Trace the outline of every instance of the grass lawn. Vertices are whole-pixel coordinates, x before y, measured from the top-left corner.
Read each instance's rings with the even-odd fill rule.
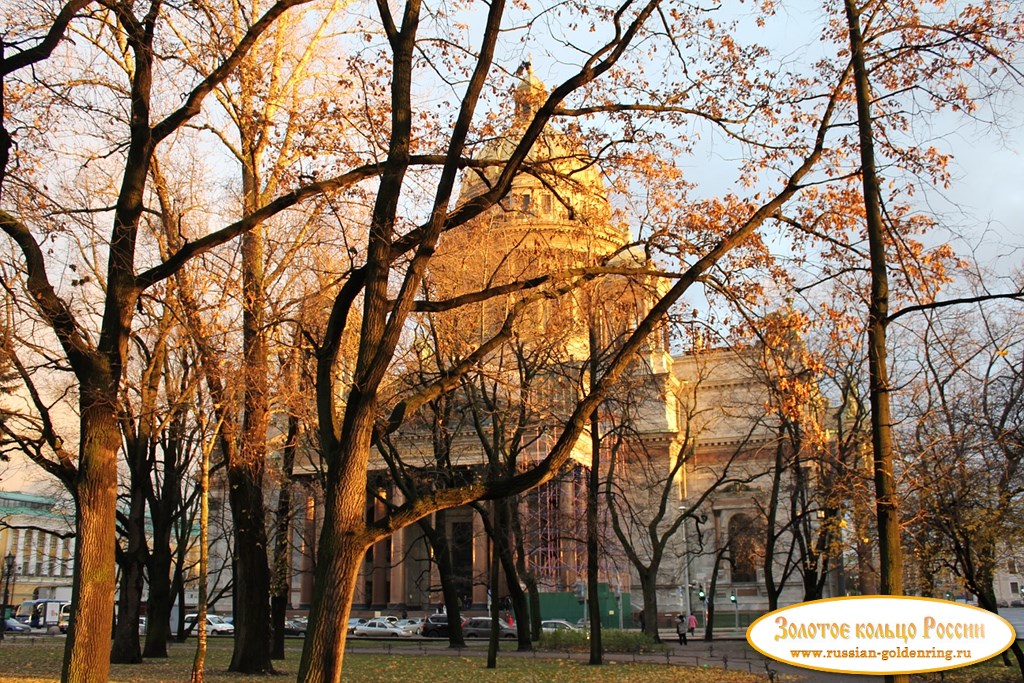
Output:
[[[345,680],[354,682],[405,683],[542,683],[565,683],[569,681],[585,683],[616,683],[627,679],[632,683],[716,683],[746,683],[763,682],[765,677],[726,672],[711,668],[673,667],[669,678],[664,664],[611,664],[601,667],[590,667],[580,660],[529,658],[499,656],[497,670],[486,670],[484,658],[479,656],[437,655],[374,655],[349,653],[345,659]],[[63,641],[38,641],[34,644],[5,642],[0,647],[0,681],[16,683],[48,683],[59,680]],[[169,660],[148,660],[140,665],[112,665],[110,680],[117,683],[187,682],[194,653],[193,642],[183,645],[172,645]],[[281,677],[243,676],[226,673],[231,654],[230,641],[213,641],[208,650],[205,680],[222,683],[241,683],[295,680],[300,652],[297,647],[289,650],[285,662],[275,662]]]
[[[612,683],[627,680],[631,683],[763,683],[767,677],[712,668],[699,668],[660,664],[607,664],[601,667],[590,667],[579,657],[572,660],[499,656],[497,670],[486,670],[484,657],[445,653],[439,655],[397,654],[403,648],[395,647],[396,655],[347,653],[344,680],[355,682],[394,683]],[[0,645],[0,683],[50,683],[59,680],[63,639],[33,639],[29,641],[8,640]],[[116,683],[138,683],[179,682],[188,680],[195,645],[193,641],[183,645],[171,644],[169,660],[148,660],[140,665],[112,665],[110,680]],[[226,673],[231,653],[231,640],[210,642],[205,680],[220,683],[242,683],[295,680],[300,651],[297,641],[289,648],[286,661],[275,663],[281,675],[277,677],[245,676]],[[1020,683],[1020,674],[997,663],[986,663],[970,668],[947,671],[943,680],[949,683]],[[913,681],[923,683],[941,680],[938,672],[911,677]],[[814,672],[807,670],[804,680],[814,682]],[[783,680],[797,680],[786,675]]]

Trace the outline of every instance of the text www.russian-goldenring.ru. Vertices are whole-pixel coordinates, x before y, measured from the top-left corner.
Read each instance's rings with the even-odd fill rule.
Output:
[[[892,659],[939,659],[949,661],[957,659],[971,659],[971,650],[933,649],[918,649],[905,647],[889,649],[859,649],[790,650],[790,654],[793,660],[834,659],[878,659],[885,661]]]

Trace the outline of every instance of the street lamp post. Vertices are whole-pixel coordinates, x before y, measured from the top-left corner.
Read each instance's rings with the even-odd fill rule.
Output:
[[[583,611],[583,618],[585,624],[588,620],[588,611],[586,603],[587,601],[587,584],[582,581],[577,581],[575,594],[578,602],[581,606]]]
[[[14,569],[15,557],[13,553],[8,553],[4,559],[4,586],[2,612],[4,622],[0,627],[0,640],[3,640],[6,629],[6,620],[8,616],[10,593],[10,585],[12,576]]]
[[[683,548],[683,605],[684,615],[688,616],[692,611],[690,591],[690,554],[688,540],[686,518],[681,523],[681,529]],[[685,510],[685,506],[680,506],[680,511]]]
[[[623,618],[623,601],[622,586],[621,582],[617,579],[615,588],[616,592],[617,613],[618,613],[619,630],[621,631],[624,627]]]

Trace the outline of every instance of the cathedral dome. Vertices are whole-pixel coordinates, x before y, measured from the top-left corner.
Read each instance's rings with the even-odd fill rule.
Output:
[[[495,227],[503,231],[526,231],[545,234],[552,247],[573,250],[575,245],[593,254],[609,254],[628,242],[628,235],[609,224],[611,213],[604,182],[595,159],[581,142],[549,124],[541,134],[528,154],[523,170],[514,178],[510,190],[503,200],[484,215]],[[521,80],[513,94],[515,111],[507,130],[485,144],[474,157],[478,160],[495,162],[495,166],[466,172],[459,195],[465,199],[484,193],[501,172],[500,164],[509,158],[538,108],[547,98],[547,89],[527,63],[521,71]]]

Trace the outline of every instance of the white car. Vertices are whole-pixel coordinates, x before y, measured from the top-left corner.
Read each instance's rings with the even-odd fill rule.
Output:
[[[229,636],[234,634],[234,626],[218,615],[212,614],[208,614],[206,618],[206,631],[207,635]],[[196,620],[199,615],[193,614],[188,614],[185,618],[185,626],[186,630],[191,629]]]
[[[419,634],[422,630],[424,619],[421,617],[409,617],[411,618],[402,619],[398,621],[397,625],[401,628],[413,634]]]
[[[546,633],[551,633],[557,631],[576,631],[580,630],[578,627],[565,620],[559,619],[552,619],[548,620],[542,620],[541,625],[542,631]]]
[[[372,619],[366,623],[359,625],[354,628],[353,635],[359,637],[411,637],[413,633],[402,628],[383,619]]]

